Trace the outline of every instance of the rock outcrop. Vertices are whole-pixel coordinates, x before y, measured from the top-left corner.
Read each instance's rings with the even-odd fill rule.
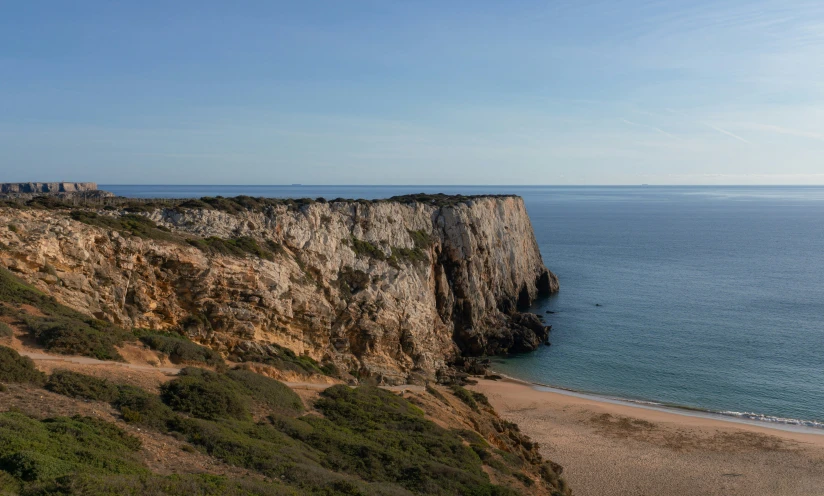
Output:
[[[433,376],[456,357],[530,351],[545,341],[548,330],[534,315],[518,313],[541,295],[559,290],[557,278],[544,266],[523,201],[518,197],[477,197],[439,206],[419,201],[342,201],[275,205],[233,212],[199,207],[146,208],[139,214],[157,224],[159,236],[137,235],[75,221],[65,211],[0,209],[0,262],[68,306],[128,328],[182,329],[194,339],[228,353],[245,342],[273,343],[324,362],[332,362],[342,371],[388,383],[412,382]],[[267,256],[227,254],[202,248],[215,240],[252,240],[267,251]],[[103,210],[97,213],[117,219],[128,212]]]

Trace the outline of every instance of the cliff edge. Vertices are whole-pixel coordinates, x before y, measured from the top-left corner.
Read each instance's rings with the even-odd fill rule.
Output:
[[[200,200],[139,202],[115,198],[102,211],[80,208],[0,208],[0,263],[69,307],[125,327],[179,330],[239,361],[249,354],[267,354],[270,344],[283,346],[356,376],[390,384],[414,382],[436,375],[458,357],[528,351],[542,344],[548,331],[535,315],[519,313],[540,295],[558,291],[558,280],[544,265],[521,197],[437,197],[404,197],[379,201],[331,201],[204,198]]]

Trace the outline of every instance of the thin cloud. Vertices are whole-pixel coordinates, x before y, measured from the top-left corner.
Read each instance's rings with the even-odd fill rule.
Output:
[[[758,130],[762,130],[784,135],[788,135],[812,139],[822,141],[824,141],[824,134],[813,132],[782,127],[780,126],[765,124],[751,123],[746,125],[747,127]]]
[[[731,132],[721,128],[705,122],[702,123],[702,124],[721,133],[743,142],[748,144],[752,144],[751,142]]]
[[[663,135],[670,137],[670,138],[680,140],[680,138],[657,127],[649,125],[636,123],[625,119],[620,119],[625,123],[633,126],[647,128],[655,131]]]

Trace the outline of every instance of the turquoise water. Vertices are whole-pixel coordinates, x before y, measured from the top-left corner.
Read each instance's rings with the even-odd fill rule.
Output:
[[[534,306],[553,325],[551,345],[531,354],[495,361],[495,370],[533,382],[616,397],[691,407],[773,421],[803,421],[810,426],[824,419],[824,187],[574,187],[346,186],[340,187],[294,186],[279,187],[223,186],[103,186],[124,196],[169,197],[246,194],[255,196],[376,198],[414,192],[477,193],[515,193],[524,197],[546,265],[560,276],[561,293]]]

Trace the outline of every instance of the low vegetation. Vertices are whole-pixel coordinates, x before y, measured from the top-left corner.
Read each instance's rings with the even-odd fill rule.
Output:
[[[182,364],[193,364],[197,363],[219,368],[225,366],[223,359],[219,353],[207,347],[194,343],[181,335],[164,332],[139,330],[134,332],[138,337],[140,341],[150,348],[168,357],[173,363]]]
[[[5,269],[0,268],[0,304],[0,315],[12,316],[20,326],[28,330],[37,343],[48,351],[56,353],[87,356],[104,360],[123,360],[115,347],[121,345],[125,341],[134,339],[132,334],[109,323],[89,317],[60,304],[52,297],[41,292],[20,280]],[[35,308],[37,312],[28,312],[21,309],[25,305]]]
[[[304,375],[312,375],[316,374],[334,377],[338,377],[338,372],[335,366],[330,363],[321,365],[315,360],[307,356],[299,356],[290,349],[272,343],[266,345],[266,351],[251,349],[242,349],[236,348],[230,357],[233,361],[259,363],[271,366],[282,371],[289,371]]]
[[[460,400],[468,406],[474,411],[479,412],[478,402],[476,400],[475,394],[472,392],[462,387],[456,385],[452,387],[453,394]]]
[[[379,247],[371,242],[359,239],[353,236],[350,240],[350,246],[356,255],[372,258],[378,260],[386,260],[388,255]]]
[[[13,337],[13,331],[11,327],[5,323],[1,322],[0,323],[0,339],[5,338],[9,338]]]
[[[128,233],[134,236],[143,238],[170,241],[179,241],[179,238],[173,234],[166,228],[158,225],[150,219],[144,216],[135,214],[117,215],[100,215],[95,212],[86,210],[73,210],[70,215],[72,219],[91,225]]]
[[[250,398],[244,392],[238,384],[224,375],[198,368],[186,368],[181,371],[177,379],[161,386],[161,399],[174,410],[199,418],[209,420],[226,419],[247,420],[251,419],[250,408]]]
[[[116,400],[119,395],[119,391],[118,387],[107,380],[65,370],[57,370],[50,376],[48,381],[45,386],[47,390],[70,397],[95,401],[112,402]]]
[[[274,256],[272,252],[261,247],[253,237],[240,237],[227,239],[216,237],[208,237],[202,238],[187,239],[188,243],[207,253],[239,257],[244,257],[248,255],[252,255],[262,259],[273,260]]]
[[[42,490],[62,476],[77,474],[102,475],[119,474],[143,474],[149,472],[139,461],[137,454],[141,447],[140,440],[110,423],[87,417],[61,417],[38,420],[21,413],[3,411],[0,415],[0,469],[26,488],[29,494],[49,494]]]
[[[43,195],[28,199],[8,199],[3,202],[5,206],[24,209],[40,209],[77,211],[91,208],[113,211],[124,211],[128,213],[142,213],[164,208],[180,210],[185,209],[204,209],[221,211],[234,214],[246,211],[264,212],[272,207],[285,207],[289,209],[300,209],[316,203],[356,203],[366,206],[385,202],[422,203],[439,207],[453,206],[480,198],[492,198],[507,197],[511,195],[455,195],[419,193],[374,200],[338,198],[333,199],[289,198],[275,198],[253,197],[244,195],[233,197],[203,197],[199,199],[142,199],[121,197],[84,199],[80,198],[68,200],[48,195]]]
[[[118,409],[126,422],[175,436],[208,455],[257,475],[240,480],[212,475],[163,476],[152,473],[139,462],[140,441],[109,422],[81,417],[38,420],[17,412],[0,413],[0,487],[17,494],[80,494],[84,495],[125,494],[279,495],[284,494],[336,495],[514,495],[518,492],[491,483],[484,464],[525,484],[535,484],[532,478],[522,473],[524,460],[514,455],[499,456],[477,432],[445,429],[426,419],[422,410],[399,395],[373,387],[333,386],[323,392],[308,415],[300,398],[282,383],[241,368],[222,373],[187,367],[172,381],[162,386],[161,395],[68,371],[56,371],[45,386],[53,392],[85,400],[109,402]]]
[[[42,384],[46,376],[35,367],[33,361],[29,358],[21,355],[16,351],[10,348],[4,346],[0,346],[0,382],[5,383],[19,383]]]

